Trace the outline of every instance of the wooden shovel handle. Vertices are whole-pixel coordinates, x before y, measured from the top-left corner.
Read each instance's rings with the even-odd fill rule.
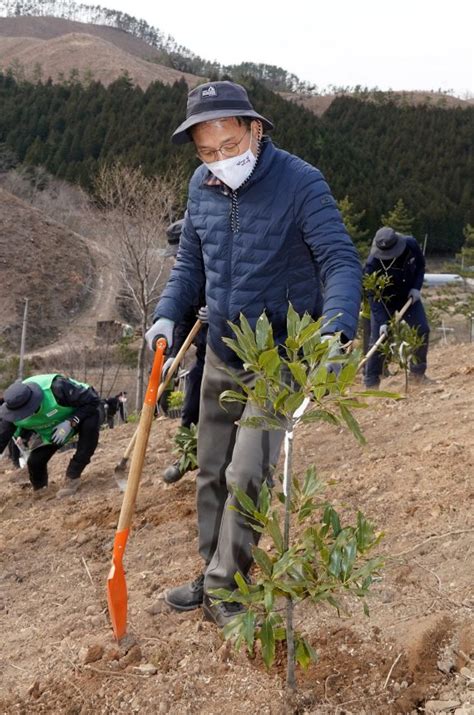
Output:
[[[156,350],[142,410],[136,434],[136,442],[132,458],[118,524],[117,531],[119,532],[130,527],[144,461],[149,435],[154,413],[159,385],[163,364],[164,353],[166,349],[166,341],[161,337],[157,342]]]
[[[160,384],[157,395],[157,401],[159,400],[166,389],[188,349],[201,328],[203,324],[200,320],[197,320],[184,342],[170,366],[166,374],[164,381]],[[137,427],[129,443],[123,456],[123,460],[127,461],[133,450],[138,431]]]
[[[360,370],[370,358],[378,349],[381,344],[385,341],[386,337],[384,332],[377,340],[358,365],[357,372],[361,371]],[[399,311],[396,312],[395,317],[395,322],[398,323],[409,308],[412,303],[412,298],[410,297]]]

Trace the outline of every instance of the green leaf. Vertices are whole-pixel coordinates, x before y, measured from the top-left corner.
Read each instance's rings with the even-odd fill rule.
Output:
[[[274,603],[274,598],[273,585],[267,581],[264,585],[264,606],[266,613],[270,613],[273,609]]]
[[[304,413],[300,419],[304,423],[310,423],[320,421],[326,422],[335,426],[339,426],[340,423],[338,418],[332,413],[326,410],[320,409],[314,409]]]
[[[307,378],[306,371],[304,367],[301,363],[295,362],[288,363],[288,367],[293,377],[296,381],[302,387],[306,385]]]
[[[261,627],[258,636],[261,642],[262,648],[262,655],[266,668],[269,669],[273,664],[275,657],[275,640],[273,626],[269,618],[266,618]]]
[[[281,553],[283,550],[283,537],[278,520],[277,514],[273,514],[270,520],[268,520],[267,527],[269,534],[273,541],[278,552]]]
[[[252,610],[247,610],[242,619],[242,634],[246,643],[249,653],[253,653],[253,649],[255,638],[256,615]]]
[[[258,511],[252,499],[247,495],[245,491],[238,487],[234,484],[231,484],[231,490],[234,495],[246,514],[247,513],[250,516],[254,516]]]
[[[284,410],[286,414],[291,415],[300,407],[304,399],[304,394],[301,392],[297,392],[289,395],[286,399],[284,403]]]
[[[256,343],[258,350],[264,350],[272,347],[273,343],[273,334],[272,327],[264,311],[260,316],[257,321],[255,331]]]
[[[303,638],[298,638],[296,644],[295,653],[295,657],[296,661],[303,669],[307,669],[311,662],[317,660],[317,654],[307,641]]]
[[[265,351],[260,354],[258,358],[258,364],[269,378],[273,376],[277,373],[281,363],[277,348],[273,348]]]
[[[253,547],[252,551],[254,559],[257,564],[261,568],[263,572],[266,576],[271,577],[272,575],[273,565],[272,561],[264,550],[258,547]]]
[[[300,323],[300,319],[298,315],[294,309],[290,302],[287,315],[287,332],[288,338],[292,339],[296,339],[299,329]]]
[[[349,410],[341,403],[338,404],[342,417],[346,423],[350,430],[361,444],[366,444],[366,441],[360,429],[360,427],[357,421]]]
[[[234,573],[234,579],[239,589],[243,594],[247,595],[250,593],[248,584],[247,582],[239,572]]]
[[[220,402],[239,402],[246,405],[247,400],[247,396],[239,392],[232,390],[227,390],[222,392],[219,398]]]

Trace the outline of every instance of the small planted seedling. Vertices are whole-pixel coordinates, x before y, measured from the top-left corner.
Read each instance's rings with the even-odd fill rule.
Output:
[[[293,628],[293,612],[296,605],[306,601],[316,604],[326,602],[340,610],[342,606],[339,594],[349,594],[361,598],[367,611],[365,597],[382,563],[380,558],[368,558],[369,553],[382,537],[359,511],[354,525],[342,525],[338,512],[322,498],[323,486],[311,465],[299,479],[292,474],[293,437],[302,425],[323,421],[337,428],[344,424],[362,444],[365,438],[352,411],[367,407],[364,396],[393,396],[379,391],[358,392],[352,389],[360,357],[357,352],[345,353],[338,349],[338,336],[322,338],[323,320],[314,321],[307,313],[301,318],[290,305],[287,320],[287,339],[281,347],[275,344],[271,326],[265,314],[260,315],[254,332],[244,317],[240,317],[240,325],[231,325],[236,338],[224,340],[243,361],[245,369],[255,374],[255,380],[252,386],[237,381],[239,389],[223,392],[221,401],[249,402],[258,409],[258,414],[239,422],[244,427],[284,430],[285,434],[285,468],[278,498],[284,507],[284,514],[272,505],[269,487],[264,483],[256,503],[236,486],[234,492],[239,505],[236,509],[245,517],[257,533],[264,535],[271,541],[270,551],[254,546],[255,574],[251,584],[241,574],[235,573],[236,588],[232,591],[218,588],[212,594],[222,601],[235,601],[246,605],[246,611],[238,616],[225,628],[224,635],[234,641],[237,648],[245,645],[251,654],[259,641],[263,660],[268,668],[274,663],[277,642],[287,643],[287,685],[292,690],[296,688],[295,665],[307,666],[316,655],[309,642]]]

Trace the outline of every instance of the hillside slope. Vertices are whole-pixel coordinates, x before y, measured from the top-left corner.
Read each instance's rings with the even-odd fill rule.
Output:
[[[0,69],[6,70],[10,67],[21,67],[20,71],[26,79],[38,79],[39,73],[44,81],[50,78],[56,81],[69,77],[72,70],[77,70],[81,79],[87,77],[108,85],[126,72],[133,83],[145,89],[151,82],[159,81],[169,85],[184,78],[190,87],[198,84],[202,79],[193,75],[182,73],[163,65],[148,61],[130,53],[109,41],[89,33],[74,32],[47,39],[0,36]],[[83,25],[87,29],[91,26]]]
[[[213,626],[203,621],[199,610],[182,615],[168,611],[161,597],[164,590],[199,573],[195,508],[195,474],[167,487],[160,474],[169,461],[176,422],[161,419],[154,423],[125,562],[129,595],[129,630],[136,642],[119,648],[113,640],[107,614],[105,587],[121,499],[113,477],[113,466],[122,455],[134,428],[133,424],[102,432],[100,445],[76,498],[58,502],[54,497],[71,452],[58,455],[51,461],[51,495],[34,502],[23,473],[13,472],[5,459],[0,464],[0,515],[2,522],[0,584],[0,614],[2,631],[9,634],[0,653],[0,708],[2,712],[43,713],[113,713],[124,712],[215,715],[234,713],[333,715],[342,713],[383,715],[431,712],[426,702],[438,698],[469,714],[474,704],[474,691],[469,688],[469,672],[474,677],[474,634],[472,630],[474,557],[472,416],[474,411],[472,388],[474,369],[470,344],[435,347],[430,354],[430,374],[437,382],[411,391],[408,399],[393,403],[382,398],[359,416],[369,446],[361,449],[346,432],[336,433],[327,425],[306,427],[295,440],[295,469],[298,473],[314,461],[322,479],[333,482],[326,495],[346,516],[360,509],[385,533],[380,549],[387,561],[369,599],[371,618],[364,617],[359,606],[339,620],[330,608],[299,607],[296,621],[319,654],[319,661],[299,676],[298,704],[289,710],[284,703],[284,663],[280,659],[274,672],[266,673],[259,654],[253,659],[232,653]],[[402,390],[402,378],[394,375],[383,386],[393,390]]]
[[[95,267],[93,259],[84,239],[6,191],[0,188],[0,300],[2,307],[0,315],[0,333],[4,346],[15,351],[19,349],[21,325],[25,297],[29,298],[28,331],[28,349],[51,342],[71,319],[86,303],[95,279]]]
[[[100,38],[114,45],[121,50],[142,59],[158,62],[162,59],[162,52],[130,34],[116,28],[107,26],[68,20],[55,17],[19,16],[17,17],[0,17],[0,36],[9,37],[20,37],[36,38],[42,40],[47,40],[73,33],[86,34]]]

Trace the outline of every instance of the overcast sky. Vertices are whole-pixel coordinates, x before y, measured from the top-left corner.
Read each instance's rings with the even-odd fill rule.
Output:
[[[277,65],[320,87],[356,85],[398,90],[405,89],[435,89],[452,90],[460,96],[467,92],[474,94],[474,2],[467,0],[399,0],[388,2],[381,0],[280,0],[260,3],[235,0],[215,2],[207,0],[98,0],[97,4],[127,12],[172,35],[177,42],[204,58],[226,64],[234,64],[247,61]]]

